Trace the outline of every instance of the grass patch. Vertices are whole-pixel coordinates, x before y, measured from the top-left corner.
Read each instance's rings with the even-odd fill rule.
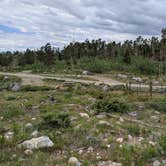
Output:
[[[16,117],[20,115],[23,115],[24,113],[23,108],[19,105],[12,103],[8,104],[10,105],[5,105],[1,108],[4,109],[0,111],[0,116],[1,116],[5,119],[10,119],[14,117]]]

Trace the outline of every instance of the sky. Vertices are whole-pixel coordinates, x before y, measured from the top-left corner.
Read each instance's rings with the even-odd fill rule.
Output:
[[[0,0],[0,51],[13,50],[23,50],[27,48],[39,48],[49,42],[55,47],[62,47],[73,41],[83,41],[86,39],[96,39],[100,38],[107,41],[121,41],[133,39],[140,35],[149,38],[152,36],[160,36],[161,29],[166,27],[166,0],[31,0]]]

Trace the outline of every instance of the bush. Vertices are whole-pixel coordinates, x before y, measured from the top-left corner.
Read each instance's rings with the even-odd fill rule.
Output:
[[[85,58],[81,58],[79,61],[79,64],[81,69],[90,71],[96,73],[100,73],[110,71],[110,61],[103,59],[91,57],[92,58],[87,57],[83,57]]]
[[[132,62],[132,68],[136,71],[141,74],[154,74],[158,72],[158,68],[154,62],[148,58],[140,57],[133,57]]]
[[[99,100],[95,103],[94,107],[96,114],[98,114],[102,112],[110,113],[114,112],[119,113],[124,113],[129,111],[130,109],[129,110],[129,106],[125,101],[118,99],[114,98],[110,100],[109,99],[105,99]]]
[[[48,127],[55,128],[66,128],[70,127],[71,120],[70,119],[70,115],[67,113],[63,112],[57,113],[55,112],[51,113],[53,112],[49,113],[48,113],[42,117],[43,119],[42,126],[46,128],[50,128]]]
[[[38,91],[44,91],[53,90],[53,88],[46,86],[35,86],[28,85],[24,86],[20,89],[25,92],[30,91],[35,91],[33,92]]]
[[[160,98],[152,100],[151,102],[147,104],[149,108],[154,109],[161,112],[166,112],[166,98],[164,97],[162,98]]]
[[[140,135],[140,131],[141,133],[140,128],[138,125],[134,124],[129,124],[124,128],[128,128],[127,129],[129,133],[129,134],[134,135]]]

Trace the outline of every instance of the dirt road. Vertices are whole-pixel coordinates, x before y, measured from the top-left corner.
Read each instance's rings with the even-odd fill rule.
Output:
[[[75,75],[72,79],[73,75],[61,75],[37,74],[25,73],[21,72],[15,73],[4,72],[0,72],[1,75],[5,75],[14,76],[20,77],[22,80],[23,85],[29,85],[40,86],[45,85],[45,83],[44,79],[51,79],[62,80],[72,82],[78,82],[87,84],[96,83],[103,82],[101,83],[107,84],[111,86],[120,85],[125,85],[125,83],[124,82],[120,82],[116,80],[105,77],[101,75],[83,76],[80,77],[82,78],[76,78],[76,76]],[[141,84],[142,85],[136,84],[132,84],[131,87],[134,88],[140,87],[143,88],[149,88],[149,85]],[[161,86],[153,86],[153,89],[161,89]],[[163,88],[166,88],[166,86],[163,86]]]

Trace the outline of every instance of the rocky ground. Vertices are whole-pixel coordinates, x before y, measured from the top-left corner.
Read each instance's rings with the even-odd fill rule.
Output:
[[[79,166],[132,166],[166,166],[166,97],[161,94],[155,94],[152,99],[147,93],[137,94],[114,90],[109,86],[101,84],[90,84],[90,85],[79,83],[65,82],[53,80],[45,80],[48,87],[40,85],[40,87],[34,86],[21,85],[21,80],[15,77],[9,76],[1,76],[0,93],[0,165],[3,166],[36,166],[40,165],[49,166],[66,166],[70,165]]]

